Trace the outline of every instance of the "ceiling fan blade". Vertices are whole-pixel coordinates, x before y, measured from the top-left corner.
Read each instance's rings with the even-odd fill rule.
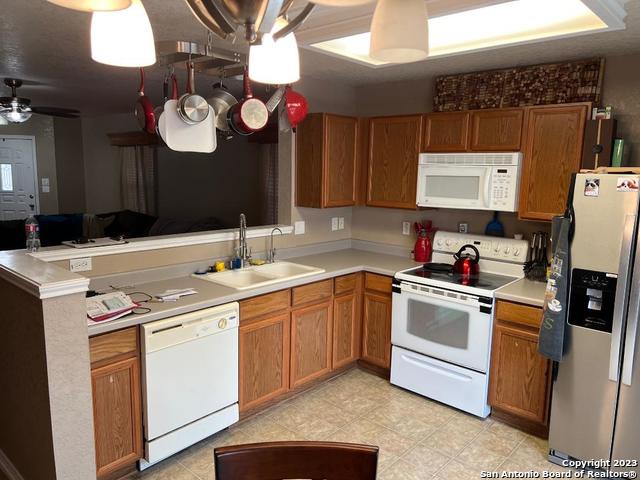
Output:
[[[80,111],[74,109],[70,109],[57,107],[39,107],[35,106],[30,108],[33,113],[60,117],[65,118],[79,118]]]

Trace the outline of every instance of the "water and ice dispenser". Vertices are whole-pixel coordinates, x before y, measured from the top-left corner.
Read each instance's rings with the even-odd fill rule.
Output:
[[[617,278],[617,274],[575,268],[572,273],[569,309],[569,324],[576,326],[611,333],[612,329],[613,316]]]

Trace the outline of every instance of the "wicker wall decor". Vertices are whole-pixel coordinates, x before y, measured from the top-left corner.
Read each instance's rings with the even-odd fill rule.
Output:
[[[520,106],[554,104],[589,101],[599,104],[604,68],[604,58],[591,59],[520,67],[498,70],[436,77],[435,83],[434,112],[478,109],[514,107]]]

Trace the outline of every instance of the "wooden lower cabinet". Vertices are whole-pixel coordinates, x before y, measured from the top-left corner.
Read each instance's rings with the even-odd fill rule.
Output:
[[[551,384],[551,362],[538,353],[538,325],[532,325],[531,319],[536,317],[541,320],[542,310],[538,308],[499,301],[497,306],[496,323],[494,327],[490,377],[489,402],[494,411],[494,415],[532,433],[542,436],[547,434]]]
[[[141,402],[140,395],[139,358],[135,356],[93,369],[91,373],[93,393],[94,427],[95,433],[97,475],[99,479],[133,463],[142,457],[142,435]]]
[[[291,354],[290,377],[290,387],[294,388],[323,375],[331,371],[332,333],[332,301],[292,310],[291,315]]]
[[[362,360],[386,369],[390,368],[391,352],[391,295],[368,291],[364,292],[363,306],[362,341]]]
[[[239,333],[239,406],[241,411],[252,408],[270,400],[288,391],[289,387],[289,359],[290,337],[290,324],[289,311],[276,316],[266,318],[244,325],[240,324]]]
[[[360,325],[360,312],[359,303],[361,296],[356,292],[334,298],[333,309],[333,341],[332,368],[335,369],[356,361],[359,355]]]

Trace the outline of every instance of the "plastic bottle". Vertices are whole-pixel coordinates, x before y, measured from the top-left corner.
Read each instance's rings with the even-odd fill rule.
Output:
[[[28,252],[37,252],[41,245],[39,231],[39,225],[37,219],[34,217],[33,208],[25,222],[26,248]]]

